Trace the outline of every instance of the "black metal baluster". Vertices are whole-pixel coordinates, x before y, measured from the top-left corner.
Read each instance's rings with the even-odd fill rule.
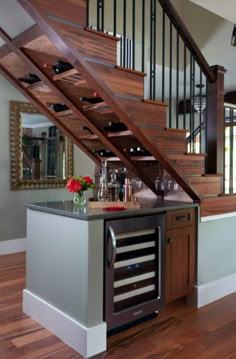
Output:
[[[127,57],[126,52],[126,0],[123,0],[123,35],[124,39],[123,54],[123,66],[126,66],[126,60],[127,62],[126,55]]]
[[[120,65],[123,66],[124,66],[123,63],[123,52],[124,40],[123,35],[120,39]]]
[[[104,0],[101,0],[101,27],[103,33],[104,31]]]
[[[228,152],[224,151],[223,162],[223,193],[226,193],[226,183],[225,185],[226,177],[226,166],[225,168],[226,160],[225,158],[227,153]],[[227,107],[224,107],[224,134],[223,138],[224,148],[226,148],[226,135],[225,137],[227,126]]]
[[[202,93],[203,83],[202,71],[200,68],[200,104],[199,121],[199,150],[201,154],[202,148],[202,125],[203,109],[203,91]]]
[[[97,0],[97,30],[100,31],[104,31],[104,0]]]
[[[89,27],[89,12],[90,0],[86,0],[86,27]]]
[[[163,8],[162,19],[162,102],[166,101],[165,100],[165,15],[166,17],[165,12]]]
[[[100,0],[97,0],[97,30],[100,31]]]
[[[155,68],[154,70],[155,65],[154,58],[154,49],[155,45],[154,44],[155,36],[154,31],[155,27],[154,8],[154,6],[155,0],[151,0],[150,3],[150,99],[153,100],[154,100],[155,82],[155,77],[154,79],[155,72]]]
[[[193,58],[191,51],[190,53],[190,121],[189,126],[190,136],[192,133],[192,122],[193,106],[193,98],[192,91],[193,93],[192,74],[192,56]],[[192,149],[192,136],[190,139],[190,153]]]
[[[135,67],[135,37],[136,21],[136,15],[135,0],[132,0],[132,68],[134,71]]]
[[[179,126],[179,33],[180,32],[176,31],[176,127],[178,130]]]
[[[117,0],[114,0],[113,5],[113,16],[114,20],[113,27],[113,35],[116,36],[117,34]]]
[[[187,55],[187,48],[185,42],[184,44],[184,66],[183,77],[184,75],[183,84],[183,99],[184,108],[183,121],[183,129],[186,129],[186,114],[187,110],[186,105],[186,86],[187,88],[186,81],[186,71]],[[191,100],[190,102],[190,107],[191,105]]]
[[[157,99],[156,98],[156,67],[157,59],[156,61],[157,51],[157,47],[156,49],[157,41],[156,31],[157,29],[157,16],[156,1],[154,0],[153,5],[153,29],[154,37],[153,35],[154,46],[153,53],[154,51],[153,58],[153,95],[153,100]]]
[[[146,71],[145,70],[145,2],[146,1],[142,0],[142,66],[141,64],[142,72]]]
[[[195,97],[195,60],[193,56],[192,59],[192,83],[193,93],[192,91],[193,101],[194,101]],[[194,102],[193,102],[192,110],[193,110],[192,114],[192,118],[191,133],[194,133],[195,129],[195,113]],[[191,152],[194,153],[196,152],[196,140],[197,136],[195,134],[192,139],[192,145]],[[201,95],[200,96],[201,98]]]
[[[172,24],[170,20],[170,30],[169,47],[169,126],[171,129],[172,125],[172,105],[171,107],[172,99]]]

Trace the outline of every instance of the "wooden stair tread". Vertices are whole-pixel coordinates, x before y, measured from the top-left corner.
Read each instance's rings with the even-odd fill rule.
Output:
[[[182,159],[193,160],[195,159],[200,161],[201,160],[205,160],[205,159],[207,155],[205,154],[186,153],[168,153],[169,157],[172,159]]]
[[[181,133],[182,132],[186,133],[189,131],[185,129],[181,129],[169,128],[168,127],[164,129],[167,131],[173,132],[177,132]]]
[[[53,77],[53,81],[57,81],[65,78],[68,77],[78,74],[79,74],[78,70],[76,69],[71,69],[67,71],[63,71],[65,72],[59,74],[55,74]]]
[[[99,36],[100,36],[113,40],[118,42],[119,40],[120,42],[120,37],[108,34],[101,31],[99,31],[95,29],[93,29],[89,27],[85,27],[84,30],[95,34]]]
[[[64,111],[59,112],[55,112],[53,111],[51,112],[55,115],[53,116],[60,117],[67,116],[73,114],[72,110],[69,109]]]
[[[147,74],[140,71],[135,70],[124,67],[123,66],[115,65],[115,68],[119,70],[135,74],[140,76],[143,77],[147,76]]]
[[[37,82],[37,83],[27,86],[27,90],[29,91],[33,91],[35,90],[43,92],[51,92],[51,89],[45,84],[41,81]]]
[[[82,105],[82,110],[85,111],[94,110],[106,107],[107,108],[108,108],[107,104],[104,102],[101,102],[93,104],[90,103]]]
[[[129,130],[125,131],[117,132],[108,132],[107,135],[108,139],[110,137],[118,137],[133,136],[133,133]],[[92,135],[88,135],[82,136],[81,135],[80,140],[93,140],[98,139],[98,136],[96,135],[94,135],[90,134]]]
[[[169,106],[169,104],[164,102],[151,100],[143,99],[142,98],[142,102],[160,106],[167,107]]]

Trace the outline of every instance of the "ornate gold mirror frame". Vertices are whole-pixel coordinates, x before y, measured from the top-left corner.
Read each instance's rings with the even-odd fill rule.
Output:
[[[22,115],[23,113],[30,114],[39,114],[39,111],[30,103],[11,101],[10,104],[10,186],[11,190],[43,189],[50,188],[64,188],[68,180],[73,174],[73,142],[65,136],[60,136],[63,140],[63,146],[64,150],[63,157],[64,158],[63,162],[64,166],[63,173],[60,178],[56,177],[52,178],[46,175],[42,176],[41,169],[37,174],[33,176],[35,178],[25,178],[22,174],[22,156],[23,148]],[[41,162],[39,154],[38,157],[38,162]]]

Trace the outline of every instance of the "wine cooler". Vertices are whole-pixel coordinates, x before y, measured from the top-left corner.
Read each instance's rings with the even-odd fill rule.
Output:
[[[107,324],[107,332],[150,315],[158,311],[165,304],[165,214],[159,214],[140,217],[136,217],[107,221],[105,223],[105,253],[104,257],[105,261],[105,284],[104,319]]]

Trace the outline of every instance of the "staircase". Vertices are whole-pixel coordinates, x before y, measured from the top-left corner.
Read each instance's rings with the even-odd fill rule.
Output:
[[[99,164],[102,158],[94,151],[102,148],[106,148],[113,152],[114,156],[106,159],[113,165],[120,161],[128,168],[130,172],[135,174],[156,194],[156,189],[154,183],[155,178],[159,173],[160,165],[168,172],[194,201],[200,203],[201,216],[205,216],[227,212],[236,211],[236,197],[222,195],[222,174],[205,174],[205,154],[187,154],[186,130],[166,128],[166,112],[168,108],[168,104],[156,101],[144,100],[144,73],[116,65],[118,38],[87,28],[87,1],[81,0],[48,1],[44,0],[19,0],[19,2],[38,24],[32,29],[27,31],[13,41],[1,28],[0,33],[6,44],[5,52],[0,59],[0,70],[3,75],[34,104],[79,147],[94,161]],[[144,147],[150,152],[150,156],[141,157],[133,157],[123,149],[134,146]],[[53,72],[52,67],[59,60],[66,61],[73,65],[72,69],[57,75]],[[102,128],[110,122],[123,122],[128,130],[116,133],[106,131]],[[33,85],[23,84],[17,78],[26,76],[30,73],[35,73],[41,80]],[[53,111],[50,105],[54,103],[65,103],[69,109],[60,113]],[[95,91],[103,101],[95,104],[91,104],[82,98],[93,98]],[[83,127],[90,128],[90,133]]]

